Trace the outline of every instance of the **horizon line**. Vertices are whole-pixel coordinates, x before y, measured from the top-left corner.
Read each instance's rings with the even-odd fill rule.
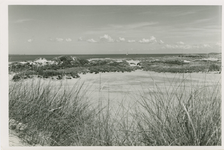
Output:
[[[99,54],[93,53],[95,54],[7,54],[10,55],[125,55],[127,54],[119,54],[121,53],[115,54],[101,54],[103,53]],[[202,53],[132,53],[127,55],[138,55],[151,54],[206,54],[213,53],[220,54],[223,52],[212,52],[206,53],[200,52]]]

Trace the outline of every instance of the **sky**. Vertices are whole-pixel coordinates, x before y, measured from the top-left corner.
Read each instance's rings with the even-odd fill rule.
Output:
[[[222,20],[222,10],[221,6],[215,6],[209,5],[205,6],[177,6],[179,5],[171,6],[155,6],[151,5],[143,6],[133,5],[135,6],[109,5],[103,5],[99,6],[95,5],[86,6],[78,5],[9,5],[8,9],[9,49],[9,54],[128,54],[144,54],[167,53],[198,53],[221,52],[221,38],[222,30],[221,26]]]

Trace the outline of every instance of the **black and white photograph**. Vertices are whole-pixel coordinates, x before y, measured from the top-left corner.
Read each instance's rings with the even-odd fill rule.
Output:
[[[222,51],[222,4],[206,5],[201,4],[181,5],[150,5],[134,4],[117,5],[83,4],[27,4],[20,4],[8,3],[7,8],[7,35],[7,49],[1,49],[1,53],[6,53],[3,58],[7,61],[4,65],[7,70],[1,69],[1,81],[7,82],[5,86],[1,83],[2,89],[8,89],[3,92],[7,99],[0,99],[8,104],[3,106],[7,111],[7,118],[0,124],[7,124],[7,136],[1,136],[8,140],[8,148],[62,146],[75,148],[97,146],[101,147],[120,146],[131,148],[140,146],[144,148],[163,146],[179,146],[183,147],[206,146],[222,148]],[[7,73],[7,78],[3,78],[3,72]]]

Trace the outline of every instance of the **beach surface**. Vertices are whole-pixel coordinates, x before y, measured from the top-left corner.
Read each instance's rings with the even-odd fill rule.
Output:
[[[159,89],[161,93],[169,91],[178,86],[184,86],[184,90],[188,91],[191,87],[206,86],[211,86],[221,82],[221,75],[214,72],[210,73],[184,73],[186,74],[178,73],[160,73],[148,71],[137,70],[133,72],[125,72],[123,73],[119,72],[115,72],[94,74],[89,73],[85,74],[80,74],[80,78],[68,79],[59,80],[53,79],[43,79],[37,78],[22,80],[28,84],[32,82],[43,82],[44,85],[50,83],[52,87],[57,88],[55,87],[63,86],[66,88],[70,89],[75,86],[79,85],[84,84],[82,89],[84,89],[86,93],[85,95],[88,100],[92,105],[96,105],[99,102],[104,105],[108,105],[108,100],[112,109],[119,108],[119,104],[124,104],[129,107],[136,104],[138,100],[136,97],[147,96],[151,92],[155,91]],[[12,76],[11,74],[8,79],[11,80]],[[184,81],[184,85],[180,83]],[[175,92],[178,93],[178,90]]]

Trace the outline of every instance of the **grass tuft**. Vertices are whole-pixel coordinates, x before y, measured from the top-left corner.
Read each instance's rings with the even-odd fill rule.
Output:
[[[138,129],[140,131],[144,145],[150,145],[159,146],[157,145],[170,146],[208,146],[221,145],[221,97],[220,84],[218,83],[212,86],[208,86],[204,85],[200,86],[199,85],[194,87],[191,85],[189,89],[184,81],[174,86],[168,86],[171,88],[163,90],[160,86],[155,85],[152,91],[150,88],[147,96],[141,96],[141,100],[139,102],[141,106],[141,110],[138,110],[136,120],[138,120]]]

